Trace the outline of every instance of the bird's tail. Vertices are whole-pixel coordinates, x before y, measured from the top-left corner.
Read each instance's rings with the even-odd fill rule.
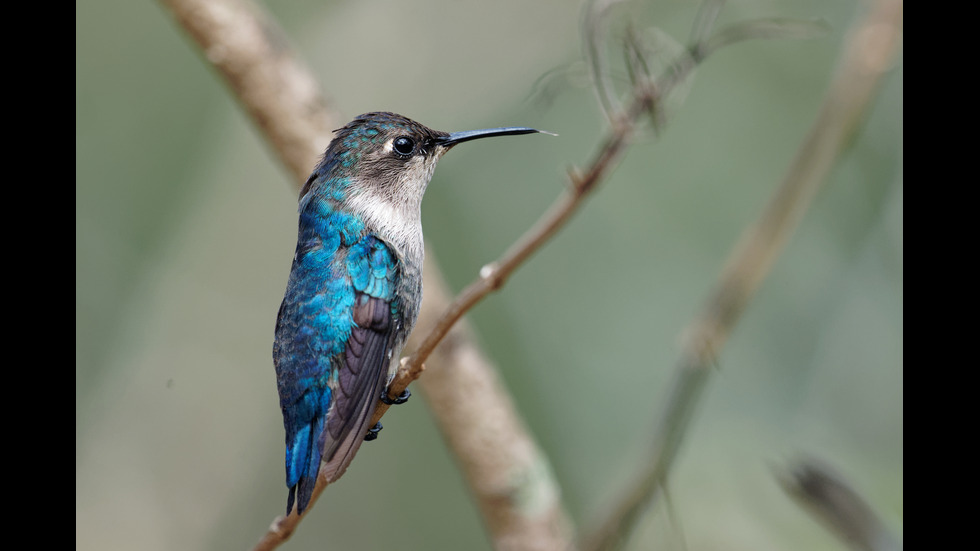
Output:
[[[294,504],[296,503],[299,515],[304,512],[311,498],[316,482],[321,463],[322,451],[321,443],[326,421],[325,410],[314,415],[312,421],[302,426],[292,434],[287,434],[286,467],[286,475],[289,492],[287,503],[287,515],[291,513]]]

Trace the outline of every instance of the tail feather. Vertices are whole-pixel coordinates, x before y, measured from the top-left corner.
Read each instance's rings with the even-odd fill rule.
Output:
[[[307,507],[311,498],[316,482],[321,463],[321,447],[316,444],[324,429],[324,418],[320,417],[315,423],[311,432],[310,451],[307,462],[305,475],[300,477],[297,484],[298,504],[298,513],[302,514]]]
[[[296,491],[296,486],[289,487],[289,492],[287,502],[287,516],[289,515],[292,509],[294,503]]]
[[[322,456],[322,448],[319,444],[325,427],[326,414],[331,392],[327,388],[325,393],[308,392],[288,411],[294,415],[286,417],[294,423],[287,422],[286,479],[289,495],[287,502],[287,515],[291,513],[295,503],[298,513],[303,514],[311,498],[319,470]]]
[[[320,447],[315,444],[323,430],[324,423],[322,418],[312,424],[302,428],[293,439],[293,445],[287,448],[287,485],[289,489],[289,494],[287,502],[287,515],[291,513],[294,503],[296,503],[298,513],[302,514],[305,510],[312,495],[321,462],[321,454]]]
[[[311,439],[311,425],[306,425],[297,431],[287,443],[286,456],[286,464],[287,486],[294,487],[298,482],[300,477],[305,474],[310,453]]]

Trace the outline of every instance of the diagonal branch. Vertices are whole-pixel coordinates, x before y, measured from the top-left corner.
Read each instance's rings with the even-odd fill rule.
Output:
[[[645,78],[636,79],[630,100],[624,111],[612,115],[612,125],[584,174],[574,170],[569,173],[570,186],[523,236],[508,249],[501,258],[482,267],[478,278],[467,286],[453,301],[431,331],[412,354],[403,358],[401,367],[389,387],[389,397],[398,395],[423,372],[426,359],[454,325],[469,310],[490,293],[500,289],[513,272],[562,228],[601,182],[608,177],[626,151],[645,115],[655,112],[660,102],[677,86],[683,82],[708,55],[724,45],[709,48],[697,43],[681,56],[655,81]],[[383,403],[374,416],[374,421],[378,421],[388,408]],[[812,31],[810,25],[800,25]]]
[[[280,28],[258,7],[243,0],[160,0],[173,14],[177,22],[200,47],[203,57],[214,66],[233,94],[258,127],[296,182],[302,184],[330,141],[332,131],[347,121],[325,101],[318,83],[304,63],[291,48]]]
[[[735,324],[760,285],[840,153],[861,123],[880,82],[900,44],[903,6],[901,0],[878,0],[871,5],[868,13],[851,31],[835,74],[816,120],[780,186],[755,224],[745,230],[700,315],[687,330],[688,339],[677,365],[665,408],[655,429],[651,456],[631,487],[593,533],[589,535],[583,548],[587,550],[613,549],[629,534],[643,509],[655,498],[666,479],[718,354]]]
[[[499,259],[484,266],[477,279],[468,285],[448,306],[442,316],[413,353],[403,358],[401,367],[389,387],[389,396],[396,396],[425,370],[424,362],[457,321],[476,304],[490,293],[500,289],[513,272],[562,228],[601,182],[608,177],[626,151],[644,116],[652,111],[660,100],[689,75],[704,56],[684,55],[673,64],[659,82],[654,83],[647,79],[639,79],[635,82],[629,103],[623,111],[609,114],[612,124],[587,169],[583,172],[572,170],[569,174],[570,185],[530,229],[525,232]],[[382,407],[375,415],[375,422],[383,414],[386,408]],[[601,26],[601,21],[593,21],[590,25]]]
[[[483,267],[479,278],[466,287],[448,306],[445,312],[418,347],[414,353],[402,359],[402,365],[389,388],[389,395],[396,396],[422,373],[425,361],[458,320],[478,302],[492,292],[501,288],[509,276],[560,229],[582,205],[584,200],[612,170],[625,151],[640,119],[650,108],[654,100],[653,89],[647,88],[636,97],[626,113],[606,138],[590,167],[582,176],[570,175],[571,185],[527,232],[498,260]],[[380,418],[386,408],[380,408],[374,418]]]
[[[389,397],[398,395],[425,370],[426,360],[470,308],[492,292],[501,288],[513,272],[560,230],[583,204],[585,200],[612,171],[624,154],[647,114],[655,114],[659,103],[690,75],[699,63],[718,48],[702,47],[700,41],[670,66],[659,79],[639,78],[635,80],[631,96],[624,111],[612,114],[612,125],[585,172],[570,171],[570,185],[533,226],[506,251],[501,258],[483,267],[478,278],[469,285],[447,306],[435,325],[422,331],[416,330],[416,335],[426,335],[412,354],[403,358],[401,367],[389,386]],[[478,459],[477,464],[486,464],[494,461],[484,453],[489,447],[485,445],[462,457]],[[476,490],[475,494],[490,498],[489,502],[481,501],[487,519],[495,517],[486,504],[499,502],[495,492],[482,493]],[[455,438],[444,425],[449,441],[468,442],[473,440],[472,434],[455,432]],[[483,430],[492,431],[498,423],[485,421],[496,416],[485,414],[480,417]],[[460,392],[455,395],[463,400],[479,399],[479,392]],[[381,402],[371,423],[378,422],[389,407]],[[709,22],[694,34],[699,38],[701,32],[708,33]],[[479,468],[474,463],[464,463],[464,470]],[[423,387],[429,388],[431,377],[426,377]],[[711,10],[716,2],[707,2],[707,11]],[[480,480],[478,476],[470,476],[468,481]],[[472,387],[459,385],[456,389],[468,389]],[[801,25],[808,30],[812,30],[809,25]]]

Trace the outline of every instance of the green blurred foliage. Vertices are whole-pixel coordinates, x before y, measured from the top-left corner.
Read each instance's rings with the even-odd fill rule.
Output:
[[[271,358],[272,331],[295,243],[295,187],[220,81],[162,7],[153,3],[95,0],[76,4],[76,549],[241,549],[252,545],[285,506],[282,428]],[[699,308],[740,231],[755,217],[787,168],[814,117],[846,32],[859,7],[850,1],[752,1],[733,3],[722,11],[722,23],[763,16],[823,17],[834,30],[818,40],[745,43],[721,52],[704,64],[665,133],[640,139],[622,164],[565,230],[470,316],[552,465],[574,520],[584,526],[615,497],[645,453],[684,328]],[[732,336],[669,483],[673,519],[660,506],[647,514],[629,546],[635,549],[827,549],[837,542],[780,493],[769,468],[802,451],[836,464],[900,534],[903,515],[903,74],[899,59],[870,115]],[[531,224],[562,189],[566,167],[587,164],[604,127],[591,90],[581,84],[580,4],[568,2],[267,2],[334,102],[347,115],[390,109],[445,131],[520,124],[547,129],[561,135],[492,140],[461,146],[441,161],[422,208],[426,236],[453,288],[459,289]],[[479,514],[419,397],[386,416],[383,437],[363,449],[344,478],[329,490],[284,549],[487,549]],[[676,0],[630,5],[629,17],[638,28],[656,27],[683,41],[696,11],[694,3]],[[549,102],[532,93],[538,78],[554,68],[563,76]]]

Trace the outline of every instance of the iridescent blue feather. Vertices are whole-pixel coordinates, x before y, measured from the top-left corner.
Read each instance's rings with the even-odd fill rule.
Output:
[[[286,478],[290,493],[286,510],[291,510],[298,496],[298,510],[302,513],[309,501],[322,460],[329,461],[340,455],[331,477],[339,476],[360,444],[367,423],[386,380],[393,330],[399,324],[394,291],[398,283],[397,258],[384,242],[368,232],[355,217],[332,209],[325,199],[313,198],[301,213],[299,237],[292,270],[278,318],[274,351],[286,434]],[[372,318],[374,302],[381,302],[385,311],[382,323],[363,328],[355,319],[359,316]],[[359,315],[369,305],[372,311]]]

